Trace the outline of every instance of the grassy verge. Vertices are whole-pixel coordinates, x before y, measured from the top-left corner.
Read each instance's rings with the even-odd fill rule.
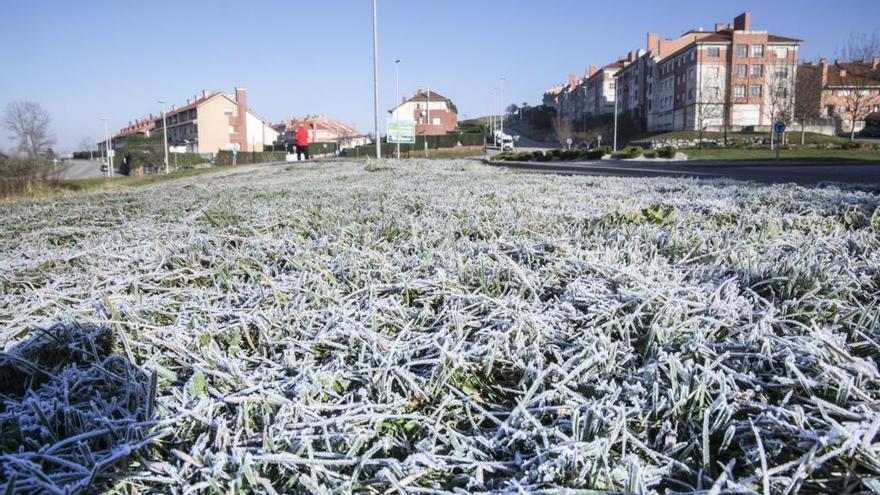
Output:
[[[880,163],[880,151],[868,150],[781,150],[780,155],[780,161],[798,161],[803,160],[827,162],[875,162]],[[719,149],[690,149],[681,151],[687,154],[690,160],[772,161],[776,160],[776,152],[769,150]]]
[[[166,175],[149,175],[141,177],[121,177],[109,178],[105,177],[84,179],[48,180],[35,181],[27,193],[9,197],[3,199],[14,199],[34,197],[46,197],[69,192],[80,192],[142,186],[210,173],[233,169],[233,165],[207,168],[178,170]]]

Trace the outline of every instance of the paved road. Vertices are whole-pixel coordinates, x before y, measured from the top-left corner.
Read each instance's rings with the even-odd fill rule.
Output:
[[[101,163],[98,161],[82,160],[66,160],[63,168],[59,165],[58,179],[84,179],[106,177],[106,172],[101,172]]]
[[[496,165],[530,172],[572,175],[597,175],[631,177],[684,177],[707,178],[728,178],[766,183],[795,183],[807,185],[834,183],[880,187],[880,163],[861,164],[843,163],[786,163],[710,162],[673,162],[659,163],[639,162],[594,161],[590,162],[562,162],[542,163],[510,162],[492,162]]]

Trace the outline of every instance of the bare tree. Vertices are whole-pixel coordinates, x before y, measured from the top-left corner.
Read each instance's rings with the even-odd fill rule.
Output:
[[[700,77],[700,82],[696,99],[696,113],[695,117],[699,132],[700,147],[703,147],[704,132],[709,127],[718,123],[722,126],[724,125],[725,109],[725,101],[724,84],[719,74],[719,69],[711,67],[703,71]]]
[[[772,122],[782,122],[789,125],[793,120],[795,107],[795,65],[790,63],[783,64],[769,65],[765,69],[770,73],[766,75],[767,87],[766,100],[768,104],[767,112]],[[771,129],[771,139],[776,134]],[[776,143],[777,147],[783,143]]]
[[[880,30],[876,30],[872,33],[851,35],[848,41],[839,51],[839,56],[845,62],[849,62],[843,67],[836,67],[841,71],[847,87],[841,90],[843,99],[846,105],[846,111],[838,113],[843,120],[848,114],[851,125],[850,134],[850,141],[855,140],[857,122],[862,121],[871,113],[869,103],[880,96],[880,66],[874,63],[880,55]]]
[[[79,151],[83,152],[88,151],[89,153],[90,160],[94,158],[92,153],[94,146],[90,137],[85,137],[80,140],[79,147]]]
[[[2,120],[2,126],[8,130],[18,141],[18,151],[25,153],[30,160],[36,159],[41,152],[48,150],[54,142],[50,132],[51,117],[38,103],[26,102],[13,102],[8,105]]]
[[[568,140],[572,138],[572,125],[571,121],[560,116],[553,117],[552,124],[557,142],[561,145],[566,145]]]
[[[814,118],[819,118],[821,114],[823,86],[821,66],[816,65],[803,65],[798,68],[797,73],[794,107],[795,117],[800,119],[801,127],[801,145],[805,145],[805,139],[807,119]]]

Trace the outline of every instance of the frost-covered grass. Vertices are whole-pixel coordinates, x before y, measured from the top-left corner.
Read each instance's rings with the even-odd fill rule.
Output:
[[[466,161],[418,161],[403,166],[364,166],[364,162],[241,169],[140,187],[0,205],[0,340],[2,467],[0,490],[25,493],[102,490],[120,493],[170,492],[367,493],[561,492],[565,488],[636,493],[851,493],[879,489],[880,413],[877,363],[880,343],[880,196],[868,192],[691,180],[561,177],[516,174]]]

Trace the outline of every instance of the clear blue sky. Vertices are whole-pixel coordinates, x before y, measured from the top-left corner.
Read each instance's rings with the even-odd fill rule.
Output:
[[[141,115],[158,111],[158,98],[179,104],[203,89],[231,92],[236,85],[248,88],[251,108],[270,120],[316,112],[356,125],[361,132],[372,132],[371,0],[261,1],[154,0],[150,1],[5,1],[0,18],[0,37],[4,66],[0,82],[0,110],[15,99],[37,101],[51,113],[60,151],[72,151],[83,137],[103,138],[102,117],[108,117],[114,129]],[[565,80],[570,72],[582,73],[588,65],[607,63],[616,56],[644,46],[646,31],[659,31],[663,37],[674,37],[693,27],[711,28],[715,22],[729,22],[743,10],[753,12],[753,28],[806,40],[801,58],[832,57],[851,32],[873,32],[880,19],[880,0],[795,0],[721,2],[704,0],[600,2],[580,0],[379,0],[381,120],[395,99],[394,59],[401,58],[401,92],[408,93],[426,85],[453,99],[462,115],[472,117],[488,113],[489,91],[505,76],[505,102],[538,102],[544,89]],[[0,147],[11,145],[4,133]]]

